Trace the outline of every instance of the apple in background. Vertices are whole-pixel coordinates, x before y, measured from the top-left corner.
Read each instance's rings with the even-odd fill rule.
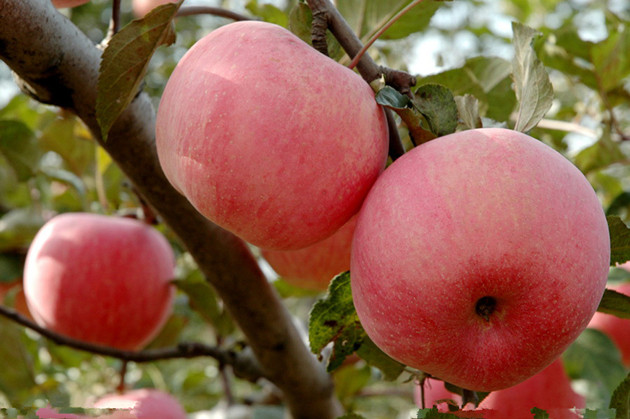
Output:
[[[445,400],[452,400],[460,407],[462,402],[462,397],[447,390],[443,381],[430,378],[426,378],[424,385],[424,408],[430,408],[436,405],[439,412],[445,413],[449,412],[448,404]],[[422,392],[420,383],[414,383],[414,402],[418,408],[423,408],[422,399]]]
[[[171,395],[162,391],[151,389],[137,389],[121,394],[116,394],[105,396],[95,402],[94,407],[101,409],[123,409],[127,410],[131,417],[137,419],[186,419],[186,413],[177,400]]]
[[[625,366],[630,368],[630,319],[623,319],[606,313],[596,312],[588,326],[589,328],[593,328],[599,330],[607,335],[613,341],[620,351],[622,356],[622,361]],[[630,295],[630,283],[623,283],[610,286],[609,288],[626,295]],[[630,271],[630,264],[625,264],[620,267]]]
[[[85,4],[89,2],[89,0],[51,0],[52,3],[55,8],[70,8],[79,6]]]
[[[38,324],[76,339],[126,350],[136,350],[142,348],[158,333],[171,312],[174,289],[170,282],[174,276],[174,254],[167,240],[155,229],[138,220],[85,213],[66,213],[57,216],[48,221],[37,234],[28,250],[24,272],[24,291],[30,312]]]
[[[487,419],[532,419],[531,408],[536,407],[545,410],[555,419],[579,419],[579,415],[570,409],[576,408],[580,409],[585,407],[585,398],[573,391],[569,378],[566,373],[561,358],[557,360],[540,372],[517,385],[506,389],[492,392],[481,402],[475,412],[483,412],[483,417]],[[461,405],[462,399],[459,395],[449,392],[445,387],[443,381],[428,379],[428,384],[425,384],[425,407],[430,408],[436,403],[440,412],[448,412],[447,402],[437,403],[441,400],[450,399]],[[471,405],[467,405],[464,410],[454,413],[460,417],[477,417],[476,413],[472,413]],[[421,409],[420,386],[416,383],[414,391],[415,404]]]
[[[566,373],[561,359],[558,359],[542,371],[516,386],[490,393],[479,405],[479,409],[491,411],[493,415],[488,415],[488,419],[502,419],[506,418],[515,419],[532,419],[531,408],[536,407],[546,410],[552,419],[577,419],[582,416],[569,409],[576,408],[585,408],[585,398],[574,392],[571,386],[570,379]]]
[[[168,81],[162,96],[156,118],[156,143],[160,163],[169,181],[208,219],[258,247],[277,250],[293,250],[309,246],[333,234],[358,211],[368,191],[385,166],[388,150],[388,131],[383,109],[375,102],[373,90],[359,75],[318,52],[284,28],[270,23],[249,21],[232,23],[215,30],[197,42],[180,61]]]
[[[21,277],[19,280],[10,282],[0,282],[0,304],[5,304],[5,300],[8,294],[14,293],[13,299],[13,303],[12,308],[21,314],[32,320],[32,317],[28,308],[26,301],[22,283]]]
[[[480,391],[490,391],[510,387],[534,375],[555,360],[577,337],[587,325],[601,300],[606,284],[610,254],[610,241],[606,218],[596,194],[583,174],[557,151],[524,134],[506,129],[491,128],[465,131],[445,136],[416,147],[391,164],[374,184],[359,214],[352,247],[351,282],[354,303],[362,325],[374,343],[394,359],[463,388]]]
[[[327,289],[332,278],[336,275],[350,269],[350,256],[352,239],[356,223],[356,216],[354,216],[336,232],[331,236],[317,243],[302,249],[296,250],[278,251],[261,249],[261,253],[277,274],[287,282],[295,286],[307,289],[323,291]]]
[[[135,17],[141,18],[143,17],[155,8],[161,5],[175,2],[178,0],[132,0],[132,10]]]

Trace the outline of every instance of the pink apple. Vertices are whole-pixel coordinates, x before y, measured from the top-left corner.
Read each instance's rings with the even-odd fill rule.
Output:
[[[474,413],[483,412],[483,417],[487,419],[532,419],[531,409],[537,407],[546,411],[555,419],[576,419],[580,416],[570,409],[576,408],[580,409],[585,407],[585,398],[573,391],[570,380],[566,373],[561,359],[557,359],[550,365],[532,377],[512,387],[490,393],[471,414],[472,404],[467,405],[463,411],[454,412],[459,417],[479,417]],[[450,399],[461,405],[462,399],[459,395],[449,392],[445,387],[443,381],[428,379],[425,385],[425,407],[429,408],[434,405],[438,405],[438,410],[442,412],[448,412],[448,405],[441,400]],[[414,392],[415,402],[418,407],[422,407],[420,395],[420,386],[416,384]]]
[[[522,133],[495,128],[465,131],[442,137],[415,148],[389,166],[373,186],[359,214],[352,247],[351,282],[354,302],[359,317],[367,333],[382,350],[398,361],[464,388],[480,391],[489,391],[510,387],[532,376],[555,360],[585,328],[600,302],[606,283],[610,254],[610,241],[606,218],[595,192],[580,171],[555,150]]]
[[[302,249],[282,251],[263,249],[261,252],[266,261],[270,264],[277,274],[289,283],[298,287],[315,290],[326,290],[332,278],[336,275],[350,269],[350,256],[352,239],[356,223],[356,215],[331,236],[322,241]]]
[[[174,290],[170,282],[174,275],[174,254],[167,240],[153,228],[138,220],[85,213],[65,213],[49,220],[37,234],[28,251],[24,273],[24,292],[30,312],[38,324],[79,340],[129,350],[141,349],[157,334],[171,312]]]
[[[89,0],[51,0],[52,3],[55,8],[70,8],[79,6],[85,4],[89,2]]]
[[[38,419],[81,419],[81,416],[75,414],[67,413],[59,413],[57,409],[53,408],[48,405],[47,407],[39,408],[35,413]]]
[[[131,418],[140,419],[186,419],[186,413],[177,400],[171,395],[162,391],[151,389],[136,389],[123,394],[115,394],[106,396],[101,398],[95,402],[94,407],[101,409],[121,409],[128,412]]]
[[[536,407],[546,410],[552,419],[576,419],[582,417],[570,409],[585,407],[585,398],[574,392],[571,386],[570,380],[565,371],[561,359],[558,359],[542,371],[518,385],[492,393],[480,403],[479,408],[492,411],[493,415],[489,418],[532,419],[531,408]]]
[[[383,111],[375,101],[372,89],[357,74],[318,52],[284,28],[270,23],[249,21],[229,24],[214,31],[196,43],[180,61],[167,83],[157,112],[156,137],[159,160],[168,179],[207,218],[258,247],[279,250],[295,250],[315,243],[333,234],[356,213],[369,189],[383,169],[387,158],[388,133]]]
[[[139,18],[143,17],[156,7],[166,4],[175,2],[178,0],[132,0],[132,10],[134,15]]]
[[[627,367],[630,367],[630,319],[623,319],[606,313],[596,312],[588,326],[589,327],[599,330],[606,334],[615,344],[621,352],[623,364]],[[630,283],[624,283],[611,286],[609,288],[626,295],[630,295]],[[630,264],[625,264],[619,267],[630,270]]]
[[[439,412],[449,412],[449,400],[455,403],[457,407],[461,406],[462,401],[462,397],[447,390],[443,381],[430,378],[426,378],[423,385],[424,389],[424,406],[422,402],[422,386],[417,383],[414,386],[414,399],[415,403],[418,408],[429,408],[436,406]]]

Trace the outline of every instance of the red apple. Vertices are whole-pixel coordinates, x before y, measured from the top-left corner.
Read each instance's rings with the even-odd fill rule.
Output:
[[[24,290],[29,310],[38,324],[79,340],[129,350],[141,349],[157,334],[171,312],[174,289],[170,282],[174,275],[174,254],[167,240],[153,228],[138,220],[84,213],[65,213],[49,220],[37,234],[28,251],[24,273]]]
[[[333,234],[357,212],[365,196],[385,165],[388,147],[388,132],[383,110],[375,101],[372,89],[357,74],[318,52],[284,28],[270,23],[249,21],[229,24],[214,31],[196,43],[181,60],[169,79],[160,102],[156,123],[156,137],[159,160],[168,179],[207,218],[256,246],[278,250],[292,250],[309,246]]]
[[[462,397],[447,390],[443,381],[430,378],[426,378],[424,384],[424,406],[422,402],[422,387],[417,382],[414,386],[414,399],[415,403],[418,408],[429,408],[436,406],[439,412],[449,412],[448,404],[447,400],[452,400],[457,406],[461,406],[462,401]]]
[[[332,278],[336,275],[350,269],[350,256],[352,239],[356,223],[356,215],[331,236],[322,241],[302,249],[282,251],[262,249],[261,253],[277,274],[289,283],[298,287],[315,290],[326,290]]]
[[[576,419],[582,417],[570,409],[585,407],[585,398],[574,392],[571,386],[570,380],[565,371],[561,359],[558,359],[542,371],[518,385],[502,390],[490,393],[479,405],[479,409],[490,410],[493,414],[488,419],[496,418],[525,419],[532,419],[531,409],[535,407],[546,410],[552,419]]]
[[[606,334],[615,344],[621,352],[623,365],[630,368],[630,319],[623,319],[606,313],[596,312],[588,326],[589,327],[599,330]],[[626,295],[630,295],[630,283],[624,283],[611,286],[609,288]],[[622,268],[630,270],[630,264],[623,264]]]
[[[70,8],[79,6],[85,4],[89,2],[89,0],[51,0],[52,3],[55,8]]]
[[[128,410],[130,417],[137,419],[186,419],[186,413],[177,400],[171,395],[165,392],[153,389],[136,389],[123,394],[115,394],[106,396],[99,399],[94,405],[95,408],[104,409],[119,409]]]
[[[555,419],[576,419],[581,417],[571,409],[576,408],[580,409],[585,407],[585,398],[573,391],[569,377],[566,373],[561,359],[557,359],[550,365],[532,377],[512,387],[490,393],[480,404],[473,414],[469,404],[463,410],[455,413],[458,417],[482,417],[476,414],[482,412],[485,419],[532,419],[531,409],[537,407],[546,411]],[[425,387],[425,408],[437,405],[439,412],[449,412],[446,402],[437,403],[442,400],[450,399],[461,405],[462,399],[459,395],[449,392],[442,381],[429,379]],[[420,386],[416,384],[414,394],[416,405],[421,408]]]
[[[139,18],[143,17],[156,7],[166,4],[175,2],[178,0],[132,0],[132,10],[134,15]]]
[[[610,239],[605,215],[592,187],[580,171],[555,150],[524,134],[506,129],[491,128],[465,131],[442,137],[416,147],[389,166],[373,186],[359,214],[352,247],[351,280],[354,303],[361,322],[374,343],[396,360],[461,387],[479,391],[489,391],[510,387],[532,376],[555,360],[585,328],[599,304],[605,288],[610,256]]]

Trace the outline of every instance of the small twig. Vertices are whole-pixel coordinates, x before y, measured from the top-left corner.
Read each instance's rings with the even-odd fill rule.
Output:
[[[176,17],[182,17],[187,16],[207,14],[225,18],[236,21],[257,20],[254,18],[250,17],[228,10],[221,8],[216,7],[200,6],[189,6],[180,8],[178,12],[176,13]]]
[[[109,27],[108,32],[103,44],[106,45],[109,41],[120,29],[120,12],[121,0],[113,0],[112,5],[112,16]]]
[[[118,385],[116,389],[118,393],[124,393],[126,386],[125,382],[128,364],[128,361],[122,359],[122,363],[120,373],[120,380]]]
[[[248,350],[237,352],[195,342],[183,342],[174,347],[137,351],[122,350],[110,347],[88,343],[62,335],[39,325],[15,311],[4,306],[0,305],[0,315],[5,317],[34,331],[57,344],[99,355],[116,358],[126,362],[142,363],[181,358],[211,357],[217,360],[220,364],[232,366],[236,375],[241,378],[254,382],[264,376],[260,366]]]
[[[408,5],[400,11],[372,36],[361,49],[354,57],[348,67],[352,69],[357,65],[359,61],[376,40],[388,29],[405,14],[414,7],[424,0],[414,0]]]

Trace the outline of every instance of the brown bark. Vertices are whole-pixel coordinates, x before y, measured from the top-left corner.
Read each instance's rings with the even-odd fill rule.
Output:
[[[206,220],[168,183],[158,163],[154,140],[155,112],[146,93],[138,95],[114,125],[106,143],[102,143],[95,115],[96,88],[101,52],[72,22],[60,14],[46,0],[0,0],[0,57],[19,77],[21,87],[43,102],[71,109],[84,121],[94,136],[118,164],[139,192],[179,237],[217,292],[244,333],[266,377],[282,390],[288,407],[295,418],[334,418],[341,414],[341,408],[334,395],[331,379],[302,341],[278,295],[266,280],[254,258],[241,240]]]

